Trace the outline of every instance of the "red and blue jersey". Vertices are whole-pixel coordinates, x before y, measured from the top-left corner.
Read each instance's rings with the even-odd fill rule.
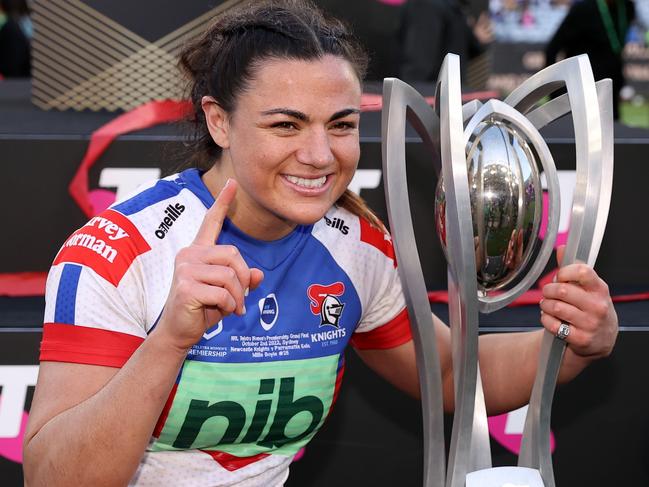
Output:
[[[271,242],[252,239],[226,220],[217,243],[235,245],[248,265],[264,271],[264,281],[245,298],[246,315],[231,315],[212,325],[189,351],[132,484],[137,485],[283,485],[292,456],[310,440],[323,423],[335,401],[344,369],[344,351],[347,345],[371,349],[396,347],[410,340],[409,326],[390,237],[346,210],[334,206],[323,219],[312,225],[298,226],[284,238]],[[59,361],[121,367],[156,326],[170,289],[176,252],[192,242],[213,199],[195,169],[160,180],[100,214],[68,238],[57,255],[48,278],[44,333],[40,356],[42,361]]]

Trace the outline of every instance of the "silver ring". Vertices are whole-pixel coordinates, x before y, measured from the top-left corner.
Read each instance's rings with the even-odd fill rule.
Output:
[[[569,324],[562,322],[559,327],[556,334],[556,337],[561,340],[566,340],[566,339],[570,334],[571,329]]]

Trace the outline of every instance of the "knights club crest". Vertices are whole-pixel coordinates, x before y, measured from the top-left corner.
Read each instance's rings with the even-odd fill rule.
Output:
[[[329,285],[314,284],[308,287],[307,294],[310,301],[310,306],[311,312],[315,315],[319,315],[321,320],[320,327],[325,326],[332,326],[339,329],[339,323],[345,304],[340,301],[339,296],[344,295],[345,287],[342,282],[337,282]]]

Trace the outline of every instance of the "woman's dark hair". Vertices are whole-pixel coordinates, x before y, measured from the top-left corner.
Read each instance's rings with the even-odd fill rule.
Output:
[[[364,49],[342,22],[327,15],[307,0],[267,0],[246,2],[219,15],[205,33],[187,46],[180,55],[180,68],[189,80],[187,90],[193,106],[193,112],[189,121],[191,128],[188,146],[191,151],[191,163],[200,169],[209,169],[220,157],[221,149],[210,136],[201,104],[202,96],[212,96],[226,112],[231,113],[235,110],[238,97],[254,78],[256,68],[266,59],[317,60],[326,55],[337,56],[349,61],[361,83],[367,70],[368,59]],[[346,190],[337,203],[356,214],[366,217],[374,224],[379,222],[358,196]]]
[[[18,18],[22,16],[26,16],[30,14],[30,10],[26,0],[0,0],[0,9],[8,16],[14,18]]]

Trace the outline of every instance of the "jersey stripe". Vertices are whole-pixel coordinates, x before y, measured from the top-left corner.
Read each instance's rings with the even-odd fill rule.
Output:
[[[373,246],[379,250],[388,257],[394,261],[394,265],[396,268],[396,259],[392,243],[389,235],[371,225],[368,221],[363,218],[359,218],[360,228],[360,240]]]
[[[55,323],[46,323],[44,326],[40,352],[40,361],[47,361],[67,362],[115,367],[122,367],[144,340],[140,337],[119,332],[81,326],[71,326],[67,324]]]
[[[205,450],[198,450],[209,455],[224,468],[229,471],[235,471],[269,456],[268,454],[262,453],[248,457],[237,457],[225,452]]]
[[[153,435],[155,438],[159,438],[165,423],[167,419],[175,397],[178,386],[177,382],[173,387],[170,393],[163,409],[154,429]]]
[[[66,264],[63,269],[60,279],[57,293],[55,309],[55,321],[59,323],[73,324],[75,320],[75,312],[76,298],[79,280],[82,268],[80,265]]]
[[[412,339],[407,309],[404,308],[398,315],[389,322],[384,325],[367,332],[358,332],[354,333],[350,341],[351,345],[360,350],[367,349],[387,349],[396,347],[405,343]]]
[[[182,185],[178,184],[174,181],[160,180],[153,187],[149,188],[129,199],[112,207],[114,210],[118,211],[124,215],[129,216],[157,203],[175,196],[183,189]]]

